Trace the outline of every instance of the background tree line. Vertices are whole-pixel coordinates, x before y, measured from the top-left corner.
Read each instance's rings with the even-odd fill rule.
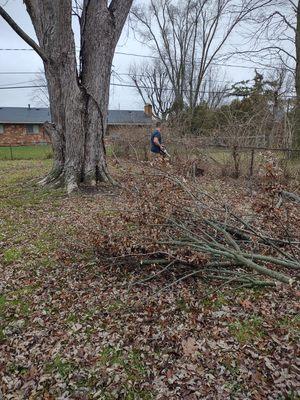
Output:
[[[299,111],[300,107],[299,58],[299,2],[288,0],[247,0],[243,1],[227,0],[205,0],[195,1],[189,0],[182,2],[175,0],[151,0],[133,7],[131,23],[138,39],[150,49],[152,56],[146,63],[132,65],[130,71],[131,78],[144,103],[152,103],[154,116],[166,121],[174,127],[181,126],[180,133],[205,134],[214,134],[218,129],[224,131],[233,124],[251,126],[250,133],[259,137],[263,131],[265,145],[270,145],[274,134],[281,127],[293,125],[293,144],[300,148],[300,122]],[[237,56],[241,59],[249,60],[257,66],[258,70],[253,71],[253,80],[228,84],[219,65],[225,64]],[[238,31],[240,46],[232,46],[230,40]],[[284,139],[291,141],[290,137]]]

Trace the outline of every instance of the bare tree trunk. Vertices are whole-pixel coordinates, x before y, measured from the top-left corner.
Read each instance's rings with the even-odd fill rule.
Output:
[[[42,3],[38,0],[26,0],[25,4],[30,15],[40,46],[44,55],[43,59],[49,94],[52,123],[51,135],[54,149],[54,163],[52,171],[43,183],[65,183],[68,191],[72,191],[78,187],[78,183],[82,180],[82,170],[84,159],[84,144],[85,112],[84,95],[78,81],[77,74],[75,43],[71,25],[72,13],[72,6],[71,1],[46,0]]]
[[[109,11],[104,3],[100,11],[99,4],[94,1],[88,1],[84,8],[81,20],[81,52],[80,56],[81,60],[81,82],[84,89],[85,97],[86,114],[85,127],[86,134],[85,138],[84,173],[85,181],[94,184],[98,181],[104,181],[111,180],[107,170],[103,138],[106,132],[107,124],[107,114],[109,99],[109,93],[112,62],[115,49],[119,36],[115,34],[115,29],[113,21],[109,19]]]
[[[295,77],[296,99],[295,115],[294,138],[294,143],[296,148],[300,149],[300,0],[298,0],[297,15],[297,20],[295,40],[296,54],[296,62]]]
[[[16,32],[20,36],[40,55],[43,60],[49,95],[52,122],[44,125],[51,138],[54,151],[54,159],[52,171],[41,183],[56,185],[65,185],[69,193],[77,189],[80,183],[95,184],[100,181],[112,180],[109,175],[107,169],[104,144],[104,136],[106,132],[111,68],[115,49],[133,0],[111,0],[108,5],[107,0],[82,0],[82,14],[78,15],[81,29],[81,48],[79,73],[77,67],[74,35],[72,29],[72,0],[24,0],[33,24],[39,44],[35,43],[13,20],[0,6],[0,14]]]
[[[85,105],[83,92],[78,85],[74,71],[67,66],[67,63],[63,63],[59,66],[59,62],[52,65],[45,64],[45,71],[47,79],[50,101],[50,106],[52,122],[51,128],[47,128],[51,135],[54,153],[53,169],[43,183],[59,184],[66,185],[69,192],[73,191],[83,179],[82,172],[84,157],[85,129]]]

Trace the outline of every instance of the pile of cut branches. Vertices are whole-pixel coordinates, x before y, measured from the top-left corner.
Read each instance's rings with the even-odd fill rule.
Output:
[[[174,279],[166,288],[184,280],[196,276],[208,281],[217,281],[231,284],[236,283],[243,287],[264,286],[274,286],[279,283],[295,286],[300,276],[300,244],[299,235],[283,234],[277,230],[272,232],[272,224],[267,225],[265,215],[260,220],[255,212],[247,213],[238,212],[230,203],[226,204],[203,190],[199,184],[189,182],[171,173],[164,172],[148,175],[146,170],[142,181],[134,183],[135,193],[127,198],[127,203],[134,199],[134,205],[118,219],[118,224],[136,227],[128,234],[117,234],[116,239],[110,237],[106,247],[117,256],[109,258],[110,263],[120,266],[154,266],[149,276],[134,283],[143,283],[171,272]],[[117,222],[111,222],[115,229]],[[278,215],[274,214],[271,218],[276,219]],[[157,182],[161,182],[157,190]],[[292,207],[299,207],[296,203]]]
[[[180,277],[180,281],[188,277],[199,275],[205,278],[240,283],[245,287],[258,286],[272,286],[279,282],[291,285],[295,284],[300,276],[300,243],[296,238],[288,237],[281,239],[263,232],[261,228],[241,217],[226,204],[218,204],[217,200],[210,195],[200,190],[191,190],[190,186],[173,176],[169,175],[166,177],[178,184],[191,198],[191,206],[183,211],[180,218],[170,218],[168,222],[174,228],[173,237],[162,243],[178,250],[189,250],[193,253],[209,255],[207,262],[197,266],[192,261],[190,265],[195,269]],[[177,258],[173,263],[181,263]],[[269,280],[261,280],[260,275]]]

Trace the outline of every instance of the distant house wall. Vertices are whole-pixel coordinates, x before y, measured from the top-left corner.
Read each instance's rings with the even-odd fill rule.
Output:
[[[45,133],[42,125],[38,124],[0,124],[0,146],[11,145],[15,146],[20,145],[29,145],[46,143],[50,143],[50,139]],[[37,130],[39,131],[37,134]]]
[[[50,138],[45,133],[42,124],[0,124],[0,146],[13,145],[13,146],[22,145],[29,145],[47,143],[51,143]],[[124,136],[130,135],[131,138],[136,138],[137,141],[144,137],[148,137],[151,131],[151,125],[113,125],[109,124],[108,127],[107,134],[108,138],[114,138],[118,137],[121,138]],[[40,132],[35,134],[37,126]]]
[[[0,146],[9,145],[28,145],[45,143],[50,143],[50,139],[44,134],[43,125],[45,121],[51,121],[51,117],[49,108],[31,108],[30,105],[27,107],[0,107]],[[138,138],[147,137],[151,130],[151,126],[153,121],[152,116],[152,107],[148,103],[143,110],[109,110],[108,115],[108,127],[107,136],[120,136],[127,135],[134,136]]]

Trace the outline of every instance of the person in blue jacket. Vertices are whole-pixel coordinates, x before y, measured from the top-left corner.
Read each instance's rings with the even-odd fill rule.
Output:
[[[154,154],[159,154],[163,155],[164,153],[164,147],[162,144],[161,126],[161,122],[157,122],[155,131],[151,134],[151,152]]]

